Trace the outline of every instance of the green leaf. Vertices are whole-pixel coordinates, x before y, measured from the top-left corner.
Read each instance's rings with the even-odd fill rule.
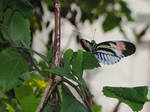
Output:
[[[49,61],[49,59],[44,55],[40,53],[39,53],[36,51],[32,49],[32,51],[42,58],[42,59],[48,63]]]
[[[76,4],[80,4],[80,6],[79,6],[81,10],[81,12],[82,12],[80,21],[83,22],[85,22],[85,20],[90,20],[88,21],[92,24],[94,21],[94,20],[98,19],[99,15],[94,13],[94,9],[95,11],[101,3],[101,0],[94,0],[94,2],[91,0],[75,0]]]
[[[7,6],[8,4],[8,0],[1,0],[0,3],[0,20],[1,22],[3,18],[4,10]]]
[[[54,7],[54,5],[53,1],[45,0],[44,0],[45,4],[49,7]],[[64,3],[65,1],[64,2],[60,1],[60,2]],[[62,8],[62,3],[61,6]]]
[[[132,32],[135,38],[137,43],[140,44],[141,43],[141,39],[135,29],[134,27],[132,30]]]
[[[113,12],[109,12],[111,13],[108,13],[105,19],[102,24],[104,32],[110,31],[111,30],[120,25],[121,19],[121,17],[116,16]]]
[[[44,55],[34,50],[24,42],[22,40],[21,43],[22,43],[24,47],[22,48],[24,49],[31,53],[32,56],[32,52],[36,54],[41,58],[48,63],[49,63],[49,61],[48,57],[47,57]]]
[[[30,73],[28,72],[24,73],[19,77],[24,80],[29,80],[30,78]]]
[[[46,62],[42,61],[39,62],[39,66],[41,69],[41,73],[43,76],[48,78],[49,76],[49,72],[47,71],[45,71],[45,69],[49,69],[49,68]]]
[[[63,59],[65,63],[70,63],[71,60],[73,55],[73,50],[72,49],[68,49],[64,54],[64,55]]]
[[[1,90],[0,92],[0,100],[3,99],[8,99],[8,98]]]
[[[129,22],[130,21],[134,21],[133,17],[131,15],[131,10],[127,7],[127,3],[125,1],[121,0],[119,2],[120,4],[122,13],[125,14],[125,15]]]
[[[72,49],[68,49],[64,54],[63,60],[62,58],[64,64],[64,68],[70,70],[71,68],[70,67],[70,63],[72,59],[73,54],[73,50]]]
[[[62,94],[62,99],[61,108],[61,112],[88,112],[88,109],[84,106],[86,105],[84,105],[77,100],[70,91],[65,85],[63,85]]]
[[[10,0],[8,6],[8,7],[21,13],[22,15],[23,17],[24,15],[24,19],[25,18],[29,17],[33,15],[33,7],[31,3],[27,0],[14,0],[12,1]]]
[[[23,112],[35,112],[36,109],[39,102],[39,99],[36,98],[33,93],[33,89],[31,87],[27,86],[23,86],[19,88],[15,88],[15,95],[17,99],[21,105],[21,106],[23,110]]]
[[[30,38],[31,40],[30,31],[30,26],[28,20],[23,18],[23,17],[19,12],[15,12],[12,18],[11,19],[10,25],[9,23],[7,30],[6,27],[3,31],[3,34],[5,38],[6,39],[10,39],[8,40],[12,39],[15,43],[19,44],[21,40],[22,41],[25,42],[29,47],[30,45]],[[8,11],[7,9],[5,16],[4,21],[5,19],[4,24],[7,24],[9,20],[10,14],[11,16],[12,11],[9,9]]]
[[[102,106],[95,104],[92,106],[92,112],[101,112]]]
[[[9,77],[9,79],[1,81],[0,82],[0,86],[2,87],[2,91],[5,92],[9,91],[10,90],[15,87],[16,87],[22,83],[22,81],[16,78],[12,78],[11,80]],[[12,77],[12,76],[11,75],[11,77]]]
[[[68,70],[61,67],[56,67],[53,69],[47,70],[50,72],[54,74],[58,74],[57,75],[66,77],[74,81],[78,81],[77,80],[70,72],[69,70],[68,72]]]
[[[32,73],[30,75],[30,79],[25,81],[24,83],[25,85],[29,85],[30,82],[34,82],[36,80],[44,80],[41,78],[42,77],[36,74]]]
[[[0,11],[2,11],[6,8],[9,1],[10,0],[1,0],[0,3]]]
[[[84,52],[83,55],[83,69],[93,69],[97,67],[100,67],[100,65],[97,59],[92,53],[88,52]]]
[[[54,56],[54,54],[52,46],[49,48],[48,47],[48,52],[47,50],[46,54],[47,59],[48,57],[49,63],[52,63],[52,60]]]
[[[83,53],[80,49],[78,52],[73,54],[72,64],[72,68],[73,72],[78,78],[82,78],[83,70]]]
[[[33,73],[31,74],[30,75],[30,80],[42,80],[41,76],[38,75],[34,73]],[[28,81],[29,81],[29,80],[28,79]]]
[[[18,79],[20,75],[26,72],[28,72],[28,65],[27,61],[14,49],[8,48],[4,50],[0,53],[0,84],[2,87],[3,91],[6,91],[13,88],[14,87],[15,87],[21,83],[22,82]]]
[[[149,101],[148,97],[147,99],[148,88],[149,87],[143,86],[139,87],[130,88],[124,87],[105,87],[103,88],[103,92],[105,96],[113,98],[117,98],[120,102],[123,102],[130,106],[133,111],[140,111],[142,109],[144,104],[146,104],[144,103]]]
[[[75,0],[76,2],[80,4],[81,8],[88,14],[91,13],[94,8],[97,8],[101,0],[95,0],[94,2],[90,0],[85,0],[87,1],[81,0],[83,1],[79,0]]]
[[[6,103],[6,109],[10,112],[15,112],[14,108],[10,105],[11,104]]]
[[[24,17],[29,17],[33,15],[33,7],[31,3],[27,0],[15,0],[14,2],[13,0],[14,6],[15,4],[18,11],[19,9],[20,13],[22,13]]]
[[[54,112],[54,106],[51,105],[53,104],[47,103],[44,107],[42,112]]]

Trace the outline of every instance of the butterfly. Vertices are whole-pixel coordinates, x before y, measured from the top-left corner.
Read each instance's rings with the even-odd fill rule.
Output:
[[[118,62],[124,57],[130,56],[131,55],[135,53],[136,49],[135,45],[133,43],[126,41],[121,40],[111,41],[107,41],[100,43],[97,44],[95,41],[96,40],[89,41],[84,39],[80,39],[80,42],[84,50],[91,52],[91,53],[95,54],[96,58],[98,59],[99,63],[101,63],[105,65],[107,65],[114,64]]]

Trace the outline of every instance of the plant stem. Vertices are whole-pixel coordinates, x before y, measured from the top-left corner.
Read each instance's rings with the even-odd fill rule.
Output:
[[[36,110],[36,112],[41,112],[41,111],[43,108],[45,102],[47,98],[47,92],[48,94],[52,84],[52,82],[51,78],[48,82],[47,86],[42,97],[40,102]]]
[[[121,25],[119,27],[120,32],[123,34],[124,38],[128,40],[129,41],[130,41],[128,37],[123,29]]]
[[[119,101],[113,111],[114,112],[118,112],[121,102]]]
[[[61,26],[60,11],[60,5],[59,0],[54,0],[55,10],[55,31],[54,46],[54,59],[53,63],[52,68],[54,68],[60,65],[60,52],[61,36]],[[55,99],[56,103],[55,107],[55,111],[58,112],[60,111],[60,106],[59,99],[57,99],[58,94],[56,91],[53,95],[53,96]],[[52,75],[54,76],[51,78],[55,79],[53,81],[54,89],[57,89],[57,84],[62,80],[60,76],[56,75]],[[48,99],[49,98],[52,92],[50,93],[49,91],[48,95]]]
[[[55,8],[55,32],[54,47],[54,51],[53,49],[54,53],[54,56],[52,68],[56,68],[54,67],[59,66],[60,62],[60,48],[61,32],[61,28],[60,13],[60,7],[59,0],[54,0]],[[52,92],[57,86],[57,84],[61,81],[61,77],[59,76],[55,76],[54,78],[54,82],[52,79],[52,82],[48,82],[48,84],[44,92],[44,95],[43,95],[39,105],[38,106],[36,112],[41,112],[42,109],[44,105],[44,103],[50,96]],[[53,87],[51,87],[51,85],[56,85]],[[50,73],[50,77],[51,79],[51,75]],[[54,89],[51,89],[52,88]]]
[[[59,0],[54,0],[55,6],[55,32],[54,47],[54,56],[55,54],[54,59],[54,66],[53,67],[59,66],[60,62],[60,46],[61,32],[61,28],[60,13],[60,8],[59,10],[60,7]]]

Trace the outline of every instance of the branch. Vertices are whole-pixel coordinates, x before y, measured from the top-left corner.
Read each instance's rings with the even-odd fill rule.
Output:
[[[118,112],[118,110],[120,106],[121,103],[120,100],[114,109],[113,112]]]
[[[138,35],[139,40],[141,40],[141,38],[145,35],[147,30],[148,30],[149,26],[150,25],[146,25],[145,27]]]
[[[123,35],[125,39],[129,40],[128,36],[126,34],[121,25],[119,25],[119,29],[120,31]]]
[[[52,68],[56,68],[54,67],[59,66],[60,62],[60,48],[61,32],[61,28],[60,13],[60,7],[59,0],[54,0],[55,8],[55,32],[54,47],[54,51],[53,49],[54,53],[54,56]],[[51,85],[55,85],[51,87],[50,88],[48,84],[46,88],[48,88],[48,89],[44,91],[44,95],[43,95],[39,105],[38,104],[37,111],[35,112],[40,112],[42,109],[44,105],[44,103],[50,96],[52,92],[57,86],[57,84],[61,81],[61,77],[59,76],[55,76],[54,74],[55,78],[54,76],[54,81],[51,83],[55,83]],[[51,73],[50,76],[51,78]],[[51,88],[53,89],[50,89]]]
[[[47,101],[51,94],[55,89],[57,86],[57,85],[60,81],[54,83],[54,85],[52,85],[53,81],[52,79],[49,79],[48,83],[43,95],[39,104],[36,110],[36,112],[41,112],[42,108],[43,109],[45,102],[47,102]]]
[[[48,82],[47,86],[42,97],[40,102],[36,110],[36,112],[41,112],[42,109],[44,105],[45,100],[46,102],[47,97],[47,93],[48,93],[50,89],[52,84],[52,82],[51,78]]]
[[[61,28],[60,13],[60,8],[59,10],[60,7],[59,0],[54,0],[55,6],[55,32],[54,47],[54,56],[55,54],[54,59],[54,66],[53,67],[59,66],[60,62],[60,46],[61,32]]]

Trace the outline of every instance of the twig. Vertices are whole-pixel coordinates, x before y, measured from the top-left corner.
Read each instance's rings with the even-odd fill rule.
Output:
[[[124,38],[130,41],[128,37],[123,29],[121,25],[119,25],[119,29],[122,34],[123,34]]]
[[[32,57],[30,52],[26,52],[23,47],[19,47],[21,46],[15,48],[18,48],[19,53],[29,62],[30,62],[35,69],[34,70],[38,72],[41,76],[44,76],[41,71],[39,67],[35,64],[33,56]]]
[[[55,82],[53,86],[51,88],[48,93],[46,101],[50,96],[51,94],[54,90],[60,81],[56,82]]]
[[[90,112],[91,112],[91,109],[88,103],[84,97],[83,98],[82,93],[78,87],[78,86],[75,85],[70,81],[63,77],[62,78],[62,82],[65,82],[74,88],[77,92],[81,98],[83,102],[84,102],[87,107],[89,111]]]
[[[113,112],[118,112],[118,110],[120,106],[121,103],[120,100],[114,109]]]
[[[148,30],[149,26],[150,25],[146,25],[144,29],[138,34],[139,40],[145,35],[147,30]]]
[[[26,55],[23,51],[22,54],[22,55],[27,58],[29,62],[33,65],[36,71],[42,76],[44,76],[41,71],[39,67],[34,63],[33,59],[34,59],[31,55],[30,53]]]
[[[45,100],[46,102],[47,97],[47,93],[48,93],[50,89],[52,84],[52,80],[50,78],[48,82],[48,83],[43,95],[39,104],[37,108],[36,112],[41,112],[42,109],[44,105]]]
[[[43,109],[45,102],[47,102],[47,101],[51,94],[55,89],[57,86],[57,85],[60,81],[54,83],[54,85],[51,84],[53,83],[52,79],[49,79],[48,84],[45,90],[40,102],[37,108],[36,112],[41,112],[42,108]]]

